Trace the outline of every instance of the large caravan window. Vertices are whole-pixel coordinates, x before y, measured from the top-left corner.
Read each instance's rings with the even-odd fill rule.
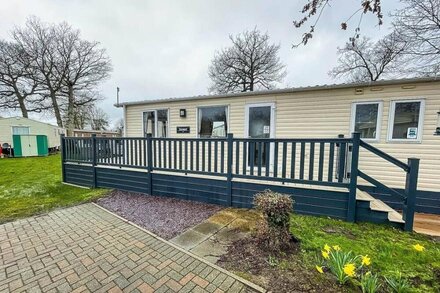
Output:
[[[13,126],[12,129],[12,134],[15,135],[26,135],[30,134],[29,127],[15,126]]]
[[[216,106],[214,107],[203,107],[198,109],[198,128],[200,137],[225,137],[227,132],[227,117],[228,115],[227,110],[227,106]]]
[[[149,133],[151,133],[153,137],[168,137],[168,109],[162,109],[160,110],[155,110],[147,111],[143,112],[143,125],[144,137]]]
[[[389,140],[421,141],[422,129],[424,104],[424,100],[414,100],[410,101],[392,101],[391,105],[390,114],[390,119]]]
[[[382,102],[366,102],[364,103],[357,103],[353,104],[351,128],[351,132],[358,132],[361,134],[361,138],[365,139],[380,140],[380,119],[382,108]]]

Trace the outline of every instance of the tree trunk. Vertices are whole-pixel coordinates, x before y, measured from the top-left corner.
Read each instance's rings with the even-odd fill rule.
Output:
[[[28,112],[24,103],[24,101],[20,99],[19,101],[20,107],[22,113],[22,117],[27,118],[28,118]]]
[[[22,113],[22,117],[27,118],[28,118],[28,111],[25,104],[24,100],[25,99],[20,96],[22,95],[17,95],[18,100],[20,108]]]
[[[22,113],[22,117],[27,118],[28,118],[28,111],[26,107],[25,100],[25,99],[21,94],[17,87],[14,85],[13,84],[14,91],[18,101],[20,109]]]
[[[55,92],[51,90],[50,93],[50,97],[51,99],[54,112],[57,121],[57,125],[60,127],[63,127],[63,123],[61,115],[60,110],[57,99],[56,94]]]
[[[74,125],[74,112],[75,110],[74,105],[74,101],[73,88],[74,87],[70,86],[68,88],[68,99],[67,118],[67,123],[66,128],[67,126],[67,131],[68,135],[73,135]]]

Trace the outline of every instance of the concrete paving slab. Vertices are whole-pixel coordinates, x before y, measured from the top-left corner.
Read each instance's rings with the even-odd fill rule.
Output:
[[[207,221],[203,222],[204,223],[199,224],[192,228],[191,229],[199,233],[206,235],[212,235],[216,233],[225,226],[223,225]]]
[[[187,250],[191,249],[205,240],[208,239],[209,235],[206,235],[198,232],[191,229],[190,229],[178,236],[169,241]]]

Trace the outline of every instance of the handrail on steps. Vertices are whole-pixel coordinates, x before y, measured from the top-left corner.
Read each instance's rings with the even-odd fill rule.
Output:
[[[403,219],[405,221],[404,228],[405,231],[412,231],[413,227],[416,202],[418,177],[419,169],[420,159],[416,158],[408,158],[407,164],[371,145],[360,139],[359,145],[365,149],[403,169],[406,173],[405,188],[404,194],[399,193],[394,189],[389,187],[358,169],[357,170],[356,175],[357,175],[373,185],[387,190],[393,194],[397,194],[404,198]],[[353,144],[355,144],[355,134],[353,134]]]

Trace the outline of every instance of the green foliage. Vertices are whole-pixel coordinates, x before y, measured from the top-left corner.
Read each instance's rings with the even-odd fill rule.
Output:
[[[279,265],[279,260],[275,257],[270,255],[268,258],[268,262],[271,267],[274,267]]]
[[[5,159],[0,159],[0,168],[2,171],[0,178],[0,223],[32,215],[37,213],[44,212],[57,207],[67,206],[91,200],[100,197],[107,191],[103,189],[87,189],[66,185],[61,183],[61,160],[59,155],[52,155],[54,156],[42,157]]]
[[[341,250],[336,251],[332,249],[329,253],[329,257],[327,261],[327,265],[330,270],[335,276],[340,284],[344,284],[352,277],[344,271],[345,267],[350,264],[355,265],[358,261],[359,257],[354,255],[351,251],[345,252]]]
[[[312,270],[316,270],[316,252],[321,251],[325,244],[338,244],[344,250],[350,250],[356,255],[368,255],[371,259],[375,270],[383,276],[392,276],[397,268],[402,271],[402,277],[408,280],[411,292],[440,292],[440,283],[437,275],[440,270],[440,244],[429,237],[415,233],[409,233],[386,226],[367,223],[351,223],[333,219],[292,214],[290,229],[293,235],[300,240],[303,259],[304,263]],[[425,247],[424,252],[419,252],[414,249],[414,244],[419,244]]]
[[[292,210],[293,201],[289,195],[277,193],[269,190],[266,190],[255,195],[254,200],[254,204],[257,210],[261,211],[264,216],[264,220],[259,222],[256,227],[256,236],[266,248],[274,251],[277,250],[281,250],[289,246],[289,243],[292,238],[290,231],[290,213]]]
[[[270,190],[266,190],[262,192],[255,195],[254,200],[254,204],[256,209],[261,211],[265,216],[270,227],[283,227],[281,228],[289,227],[290,219],[290,212],[292,211],[293,201],[289,195],[280,193],[274,192]]]
[[[379,288],[381,287],[381,283],[380,280],[377,275],[370,272],[368,272],[362,275],[361,274],[360,285],[363,293],[373,293],[378,292]]]
[[[403,277],[401,272],[397,272],[394,276],[385,277],[386,282],[389,288],[390,288],[390,292],[397,293],[405,293],[410,292],[410,286],[407,280]]]

